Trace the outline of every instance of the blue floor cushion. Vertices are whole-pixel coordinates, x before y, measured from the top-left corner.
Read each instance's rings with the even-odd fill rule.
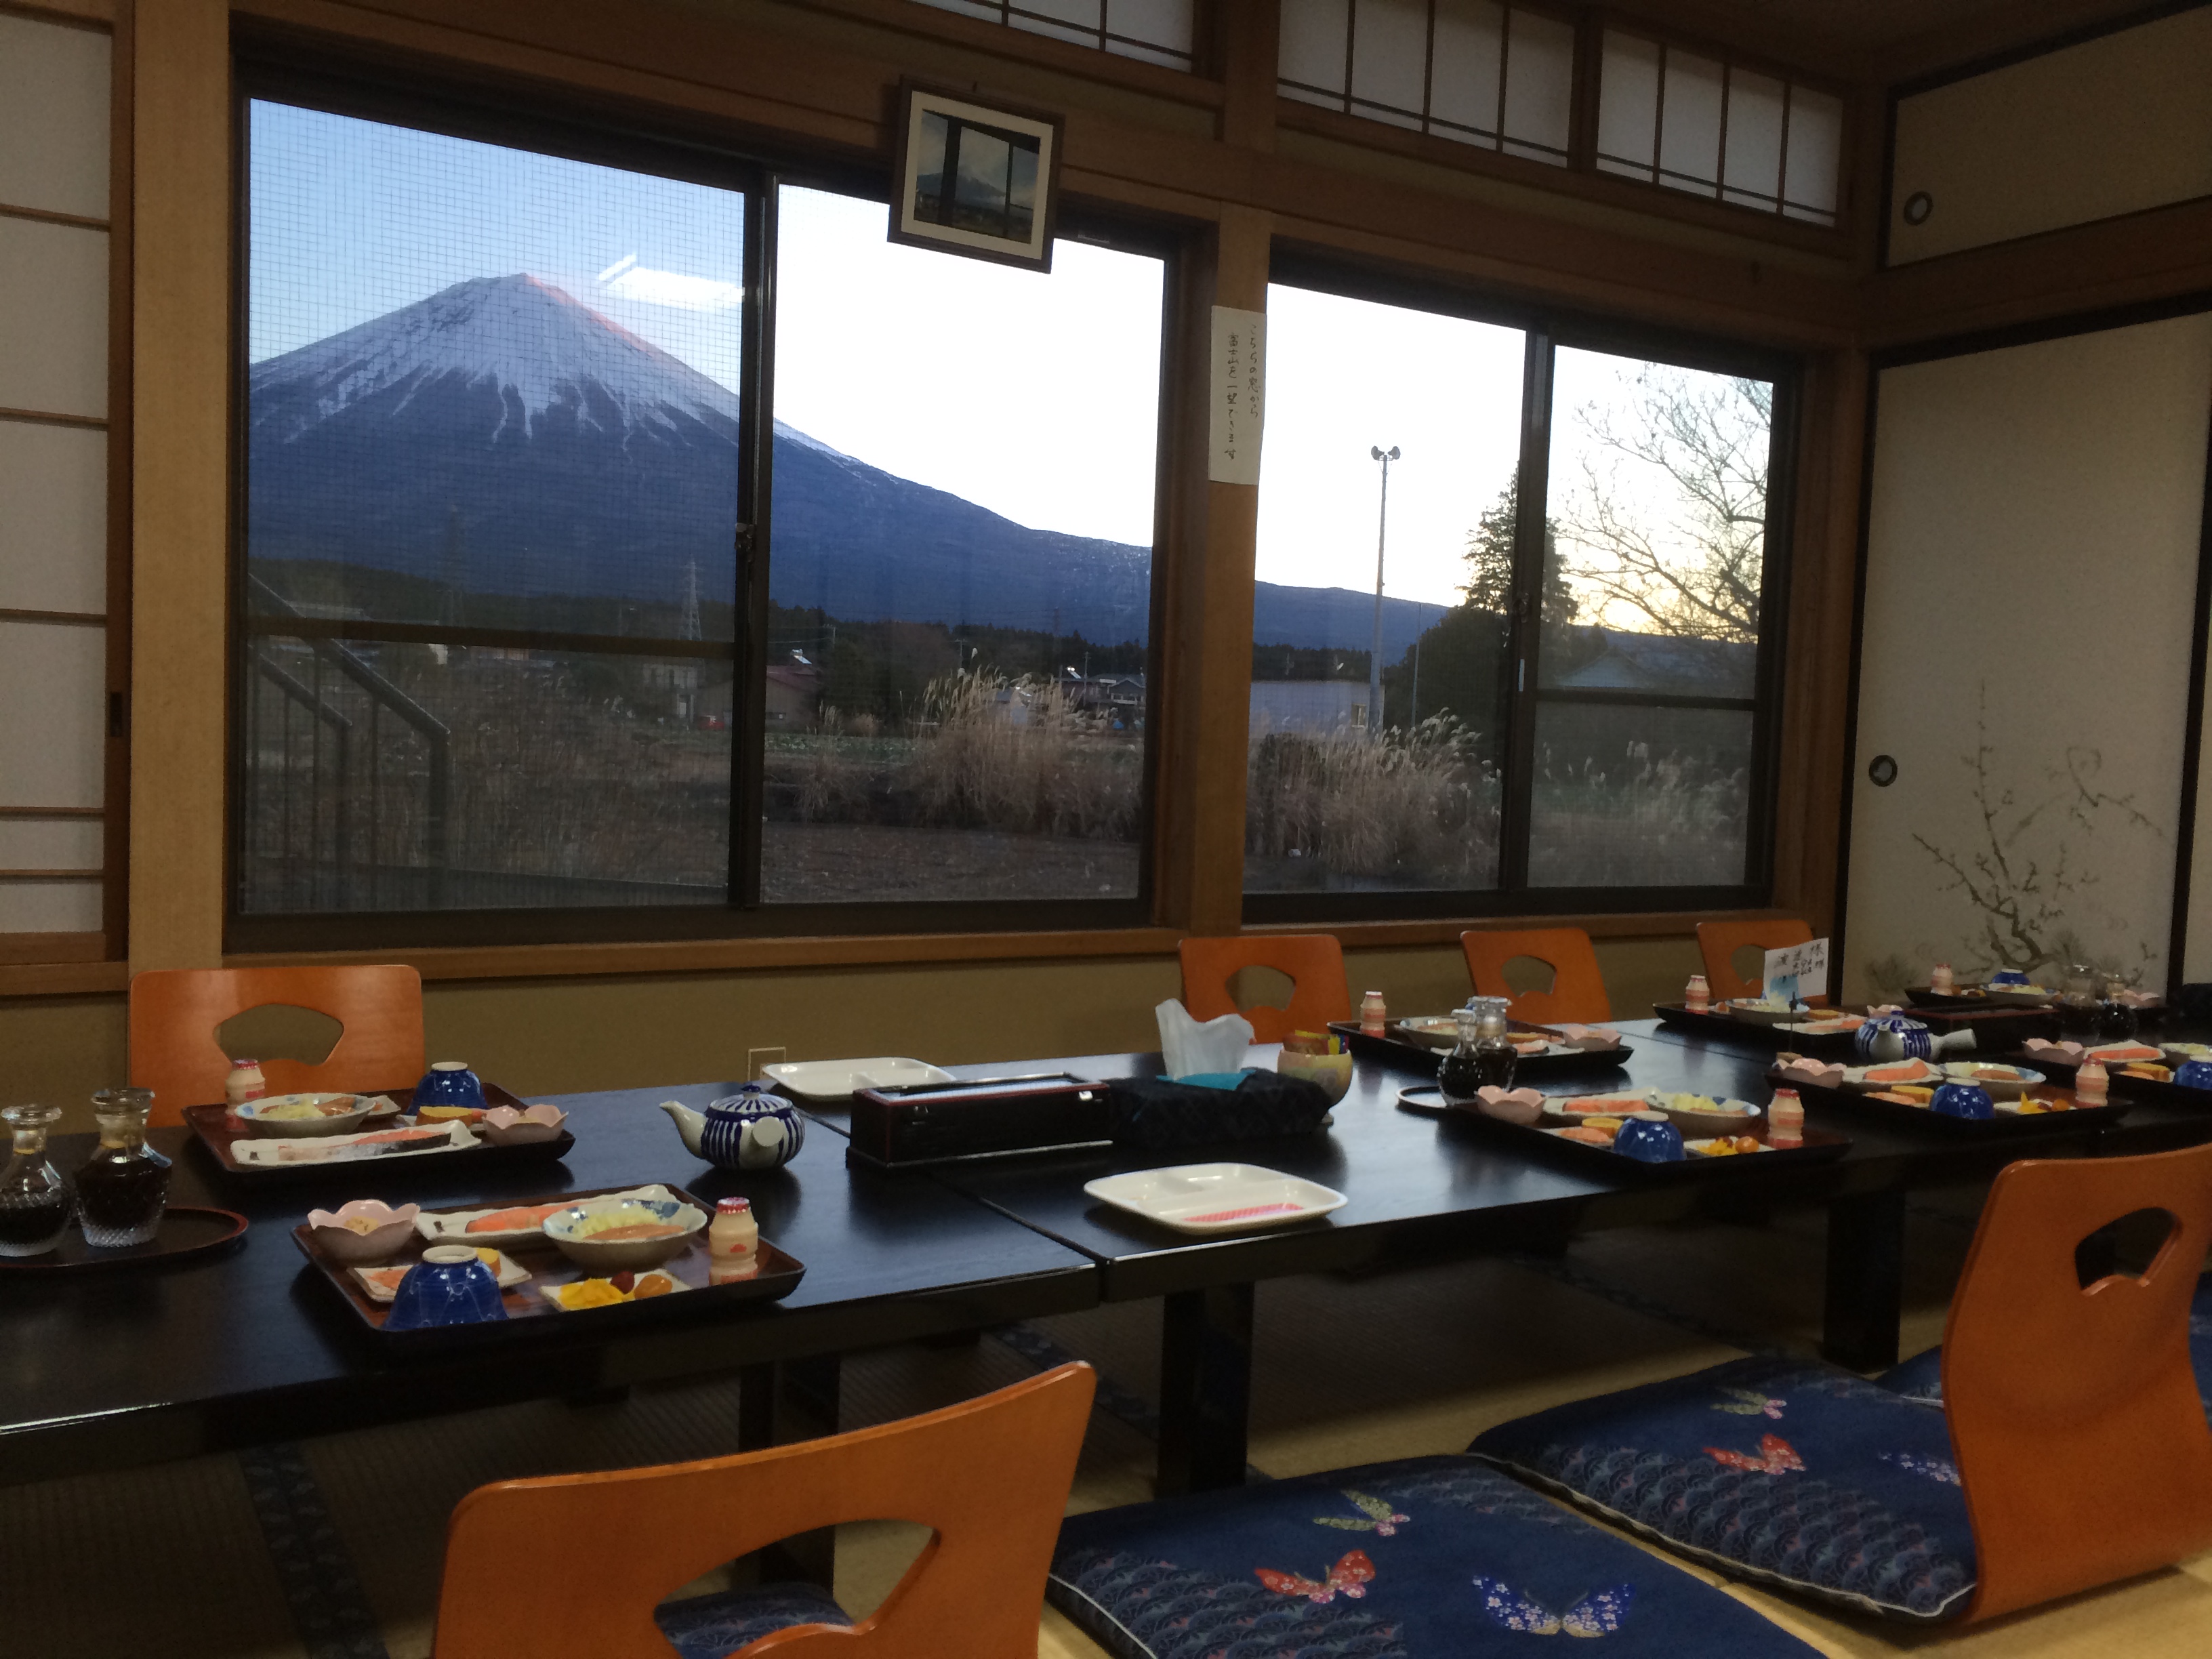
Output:
[[[1760,1357],[1544,1411],[1486,1431],[1468,1450],[1723,1572],[1903,1620],[1933,1623],[1965,1613],[1975,1583],[1974,1545],[1943,1418],[1847,1371],[1808,1361]]]
[[[825,1590],[804,1583],[773,1583],[665,1602],[654,1609],[654,1620],[682,1659],[719,1659],[772,1632],[797,1625],[817,1623],[849,1627],[851,1620]]]
[[[1939,1346],[1906,1360],[1875,1379],[1879,1384],[1917,1402],[1939,1407],[1943,1403],[1941,1369],[1942,1348]],[[2201,1279],[2191,1309],[2189,1345],[2200,1396],[2209,1418],[2212,1418],[2212,1274]]]
[[[1812,1659],[1813,1650],[1723,1591],[1586,1522],[1470,1457],[1447,1455],[1384,1463],[1077,1516],[1063,1523],[1047,1598],[1117,1659],[1440,1659],[1524,1653],[1531,1636],[1602,1637],[1612,1659]]]

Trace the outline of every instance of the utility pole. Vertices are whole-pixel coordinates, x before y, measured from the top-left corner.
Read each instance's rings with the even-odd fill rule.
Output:
[[[1371,458],[1381,464],[1381,491],[1378,514],[1377,567],[1370,662],[1368,729],[1370,737],[1378,736],[1382,729],[1381,675],[1382,665],[1384,550],[1387,530],[1387,495],[1389,464],[1400,459],[1401,452],[1395,445],[1386,452],[1379,447],[1371,447]]]

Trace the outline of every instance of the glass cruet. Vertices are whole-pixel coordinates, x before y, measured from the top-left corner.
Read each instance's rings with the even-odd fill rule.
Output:
[[[59,1107],[23,1103],[0,1112],[12,1132],[12,1154],[0,1179],[0,1256],[32,1257],[53,1250],[65,1234],[73,1207],[68,1188],[46,1156],[46,1141],[50,1126],[61,1116]]]
[[[171,1170],[170,1159],[146,1146],[145,1133],[154,1094],[147,1089],[117,1087],[96,1091],[92,1098],[101,1140],[90,1158],[76,1170],[76,1183],[80,1217],[88,1244],[101,1248],[118,1248],[146,1243],[155,1237],[166,1205],[166,1193]]]
[[[2062,1036],[2086,1042],[2095,1034],[2099,1016],[2098,976],[2094,968],[2078,962],[2067,966],[2057,1008]]]
[[[1477,1062],[1477,1051],[1480,1037],[1478,1018],[1472,1006],[1455,1010],[1453,1015],[1457,1039],[1455,1048],[1440,1061],[1438,1074],[1439,1091],[1447,1103],[1455,1105],[1468,1104],[1478,1099],[1481,1080]]]
[[[1482,1085],[1509,1089],[1512,1086],[1519,1054],[1510,1041],[1510,1000],[1503,997],[1477,996],[1467,1005],[1474,1019],[1474,1055],[1479,1080]]]

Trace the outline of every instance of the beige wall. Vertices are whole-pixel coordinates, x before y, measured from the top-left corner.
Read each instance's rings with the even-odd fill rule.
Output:
[[[954,965],[922,969],[822,969],[757,974],[434,983],[426,988],[426,1025],[433,1054],[466,1058],[485,1075],[527,1095],[714,1080],[742,1076],[749,1048],[783,1046],[792,1060],[882,1053],[908,1054],[948,1064],[1147,1048],[1156,1044],[1151,1008],[1179,989],[1173,957]],[[89,1092],[125,1073],[124,998],[0,1000],[0,1105],[38,1098],[64,1105],[64,1127],[89,1127]],[[1401,1012],[1442,1012],[1469,994],[1464,959],[1454,946],[1352,952],[1346,962],[1353,996],[1375,988]],[[1644,1017],[1653,999],[1674,994],[1698,960],[1692,939],[1602,942],[1598,950],[1618,1018]],[[282,1027],[258,1031],[256,1046],[281,1053]]]

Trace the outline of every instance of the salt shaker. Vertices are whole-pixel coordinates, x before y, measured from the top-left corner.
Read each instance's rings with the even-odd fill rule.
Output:
[[[1363,1036],[1381,1036],[1386,1035],[1387,1019],[1387,1007],[1382,994],[1370,989],[1364,994],[1361,1004],[1360,1022]]]
[[[1949,994],[1955,990],[1955,976],[1952,966],[1947,962],[1937,962],[1930,972],[1929,989],[1936,994]]]
[[[1685,1006],[1692,1012],[1708,1012],[1711,1006],[1711,993],[1706,977],[1701,974],[1692,974],[1686,984],[1684,994]]]
[[[268,1086],[258,1060],[251,1057],[233,1060],[225,1084],[226,1103],[234,1106],[265,1097]]]
[[[1786,1147],[1802,1145],[1805,1110],[1796,1090],[1778,1089],[1774,1093],[1768,1109],[1768,1139],[1771,1146]]]

